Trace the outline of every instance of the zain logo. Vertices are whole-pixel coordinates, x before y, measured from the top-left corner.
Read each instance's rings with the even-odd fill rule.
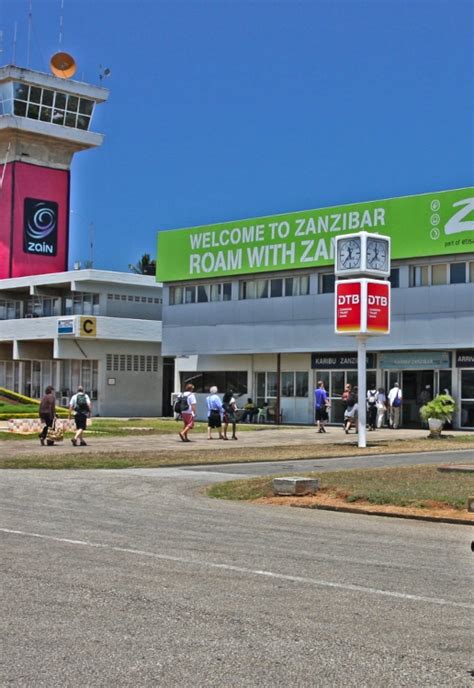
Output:
[[[47,201],[30,198],[25,198],[24,205],[24,251],[27,253],[39,254],[49,256],[55,256],[57,252],[57,233],[58,211],[58,204],[53,201]]]
[[[453,203],[453,208],[460,207],[460,208],[448,221],[445,226],[445,235],[454,234],[467,231],[474,231],[474,220],[470,219],[466,219],[474,210],[474,198],[466,198],[466,199]]]

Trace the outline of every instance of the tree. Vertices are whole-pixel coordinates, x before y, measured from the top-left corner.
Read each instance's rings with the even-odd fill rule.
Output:
[[[129,264],[129,268],[133,273],[145,275],[154,276],[156,272],[156,261],[150,259],[150,255],[146,253],[142,255],[137,264]]]

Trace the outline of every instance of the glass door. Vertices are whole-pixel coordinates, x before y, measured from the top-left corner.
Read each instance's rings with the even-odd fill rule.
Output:
[[[395,382],[399,383],[402,394],[403,402],[401,408],[400,422],[403,427],[412,428],[418,428],[422,427],[422,423],[419,413],[421,406],[428,400],[432,399],[434,395],[435,370],[405,370],[403,371],[385,371],[384,381],[387,395],[389,391],[393,388]]]

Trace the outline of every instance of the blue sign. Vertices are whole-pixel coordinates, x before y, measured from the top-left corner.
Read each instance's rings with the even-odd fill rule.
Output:
[[[411,370],[442,369],[451,368],[451,356],[449,352],[443,352],[430,351],[426,352],[412,352],[384,353],[380,354],[379,361],[380,368],[384,369],[399,370]]]
[[[64,319],[59,319],[57,325],[57,331],[58,335],[74,335],[74,318],[66,318]]]

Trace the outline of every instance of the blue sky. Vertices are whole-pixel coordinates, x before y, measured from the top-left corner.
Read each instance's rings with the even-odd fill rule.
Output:
[[[107,135],[102,148],[77,154],[72,169],[71,263],[89,258],[88,227],[94,223],[94,267],[124,271],[146,251],[154,257],[157,231],[262,215],[467,186],[473,183],[473,2],[469,0],[370,0],[254,1],[64,0],[63,48],[74,55],[79,66],[76,78],[97,84],[101,64],[113,70],[104,85],[111,89],[109,102],[97,108],[93,128]],[[32,0],[33,15],[29,67],[48,72],[49,57],[58,49],[60,0]],[[17,21],[16,64],[26,67],[29,0],[0,0],[0,29],[3,33],[3,64],[11,63],[14,25]]]

